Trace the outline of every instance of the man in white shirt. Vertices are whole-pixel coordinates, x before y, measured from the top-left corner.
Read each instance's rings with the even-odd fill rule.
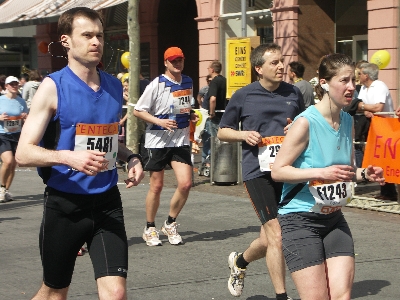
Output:
[[[370,104],[374,106],[368,111],[364,111],[365,116],[368,118],[373,118],[373,113],[380,112],[394,112],[393,102],[391,97],[390,92],[386,84],[382,81],[378,80],[379,68],[376,64],[370,63],[365,63],[360,65],[360,82],[363,86],[361,87],[360,92],[358,98],[362,100],[366,104]],[[396,189],[394,184],[390,183],[385,183],[387,184],[381,187],[381,193],[375,198],[385,200],[390,200],[397,201],[397,194]],[[361,107],[363,111],[363,104]]]

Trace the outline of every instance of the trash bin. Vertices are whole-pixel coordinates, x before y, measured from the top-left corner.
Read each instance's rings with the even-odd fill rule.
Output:
[[[216,137],[211,137],[211,165],[210,184],[219,184],[224,185],[233,184],[237,184],[239,180],[239,176],[238,174],[240,170],[239,165],[239,148],[240,144],[236,142],[234,143],[230,143],[221,141]]]

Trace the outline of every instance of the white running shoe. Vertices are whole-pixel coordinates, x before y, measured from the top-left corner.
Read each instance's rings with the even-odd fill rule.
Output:
[[[177,233],[177,229],[178,225],[176,222],[170,223],[172,224],[167,225],[165,221],[161,229],[161,230],[164,234],[168,236],[168,240],[171,245],[178,245],[183,244],[181,236]]]
[[[4,187],[0,187],[0,203],[5,203],[7,202],[6,193],[6,189]]]
[[[14,200],[12,194],[7,190],[6,189],[5,196],[6,202],[12,201]]]
[[[145,226],[144,231],[142,237],[148,246],[162,246],[162,243],[159,238],[159,232],[155,227],[151,227],[147,228]]]
[[[244,281],[246,270],[247,269],[241,269],[236,266],[236,262],[237,258],[241,253],[233,252],[229,255],[228,260],[228,262],[230,270],[230,276],[228,280],[228,288],[232,296],[238,297],[242,294],[244,286]]]

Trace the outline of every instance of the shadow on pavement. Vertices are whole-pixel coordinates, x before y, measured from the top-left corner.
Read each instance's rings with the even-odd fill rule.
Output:
[[[388,281],[384,280],[363,280],[365,281],[355,282],[353,285],[352,291],[352,295],[351,299],[354,299],[361,298],[373,295],[377,295],[384,287],[389,286],[392,284]]]
[[[16,209],[21,207],[25,207],[34,205],[38,205],[43,203],[43,194],[41,193],[42,194],[32,195],[20,196],[14,197],[14,200],[0,205],[0,211],[5,210]]]
[[[216,231],[201,233],[196,232],[192,231],[183,231],[178,233],[183,237],[183,241],[186,245],[186,243],[206,241],[210,241],[225,240],[233,237],[237,237],[243,234],[246,234],[250,232],[260,232],[260,226],[247,226],[249,227],[233,229],[221,231]],[[144,242],[141,236],[134,237],[128,238],[128,247],[133,246],[131,245],[140,244]]]
[[[19,217],[11,217],[9,218],[0,218],[0,223],[4,222],[5,221],[9,221],[22,219]]]

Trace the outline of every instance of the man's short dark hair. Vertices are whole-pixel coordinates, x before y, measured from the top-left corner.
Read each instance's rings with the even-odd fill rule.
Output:
[[[60,17],[58,21],[58,34],[59,38],[63,35],[71,35],[73,30],[72,25],[75,18],[80,17],[84,17],[89,19],[93,21],[100,20],[104,30],[104,22],[101,14],[98,12],[92,9],[85,7],[75,7],[64,12]]]
[[[214,71],[215,73],[220,74],[222,70],[222,66],[221,62],[217,61],[219,60],[215,60],[211,62],[210,66]]]
[[[268,52],[272,52],[281,51],[281,47],[278,45],[274,43],[270,43],[268,44],[262,44],[258,46],[253,50],[252,51],[250,57],[251,64],[253,69],[256,67],[262,66],[265,62],[264,54],[268,51]]]
[[[296,77],[301,78],[302,78],[304,74],[305,68],[303,64],[297,61],[292,61],[294,62],[289,63],[290,71],[296,74]]]

